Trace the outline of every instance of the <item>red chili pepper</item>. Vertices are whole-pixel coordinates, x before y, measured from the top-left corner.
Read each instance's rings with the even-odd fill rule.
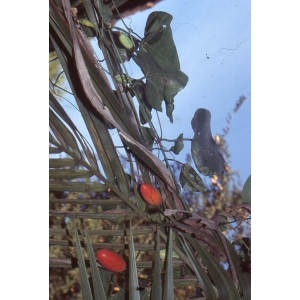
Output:
[[[140,185],[140,191],[145,201],[150,204],[155,206],[159,206],[161,204],[162,198],[160,192],[155,188],[151,185],[145,183]]]
[[[126,267],[126,263],[122,257],[120,255],[113,251],[109,249],[102,249],[98,250],[96,255],[99,262],[103,267],[110,271],[115,272],[122,272]]]

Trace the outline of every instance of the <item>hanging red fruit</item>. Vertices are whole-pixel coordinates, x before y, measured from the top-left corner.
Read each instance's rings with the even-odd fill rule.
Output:
[[[109,249],[100,249],[99,251],[98,249],[96,256],[100,264],[105,268],[110,271],[115,272],[122,272],[126,267],[126,263],[122,257],[120,255],[113,251]]]
[[[155,188],[151,185],[145,183],[140,185],[140,191],[142,195],[144,200],[148,203],[155,206],[159,206],[161,204],[162,198],[160,192]]]

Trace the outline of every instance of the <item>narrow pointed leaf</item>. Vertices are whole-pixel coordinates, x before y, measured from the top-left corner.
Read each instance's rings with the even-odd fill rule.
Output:
[[[151,300],[161,300],[162,298],[162,284],[161,279],[160,260],[160,243],[159,232],[157,232],[156,237],[156,244],[155,255],[154,264],[153,277],[153,281],[151,287]]]
[[[89,171],[80,169],[58,169],[54,170],[50,169],[49,172],[49,178],[52,179],[69,179],[84,178],[88,178],[94,175]]]
[[[213,300],[217,300],[216,294],[213,287],[211,282],[199,263],[195,258],[195,257],[192,253],[184,237],[183,238],[185,251],[192,265],[197,278],[199,281],[204,291],[206,298],[209,299]]]
[[[99,273],[94,251],[89,238],[88,231],[84,229],[87,241],[86,242],[89,258],[90,265],[91,267],[91,271],[95,300],[104,300],[106,299],[106,295],[102,281],[101,277]]]
[[[129,246],[129,298],[132,300],[140,300],[140,294],[138,288],[138,278],[135,253],[135,248],[134,244],[132,231],[131,226],[131,220],[130,222],[130,227]]]
[[[77,230],[76,225],[76,221],[74,218],[74,227],[76,243],[75,246],[78,260],[78,264],[80,279],[82,295],[83,299],[88,300],[93,300],[93,298],[88,278],[88,274],[86,269],[85,262],[81,246],[81,244]]]
[[[172,249],[173,241],[172,234],[172,230],[173,229],[169,228],[169,232],[168,239],[167,244],[168,242],[167,255],[166,270],[164,286],[163,300],[165,300],[174,299],[174,295],[173,276],[173,268]]]
[[[64,125],[62,121],[61,122],[57,116],[56,116],[52,110],[50,110],[49,113],[51,124],[53,125],[63,138],[68,147],[72,149],[75,154],[80,158],[81,158],[80,150],[77,143],[76,139],[69,129]]]
[[[241,258],[236,252],[232,244],[227,240],[226,239],[227,246],[233,262],[235,268],[241,285],[243,294],[243,299],[246,300],[251,300],[251,273],[246,271],[242,269],[241,264]]]
[[[238,291],[235,286],[233,281],[225,270],[215,258],[203,247],[194,239],[190,237],[187,233],[185,236],[197,252],[207,269],[214,282],[218,292],[219,299],[223,299],[240,300],[240,296]]]
[[[89,182],[91,183],[84,182],[80,182],[76,181],[76,182],[55,181],[50,181],[49,184],[49,190],[52,191],[58,191],[87,192],[104,192],[108,190],[107,186],[103,184],[96,182]]]
[[[49,167],[52,168],[60,168],[69,167],[73,167],[79,164],[78,163],[72,159],[66,158],[52,158],[54,159],[49,159]]]

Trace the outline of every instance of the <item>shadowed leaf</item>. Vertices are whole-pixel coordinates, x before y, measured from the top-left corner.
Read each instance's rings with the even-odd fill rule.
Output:
[[[220,153],[217,145],[215,141],[212,136],[210,127],[211,115],[209,111],[200,107],[195,113],[192,119],[191,123],[194,133],[194,137],[191,144],[191,149],[192,157],[199,172],[206,176],[211,176],[215,174],[220,174],[223,170],[225,161],[223,157]]]
[[[176,141],[174,142],[174,146],[172,146],[169,150],[173,152],[174,154],[178,155],[183,148],[184,148],[184,144],[182,140],[178,140],[180,141]],[[183,137],[183,133],[181,133],[178,137],[177,139],[182,139]]]
[[[250,202],[251,202],[251,174],[247,179],[244,185],[242,192],[242,201],[243,203]]]
[[[182,188],[185,189],[189,190],[193,192],[206,192],[207,190],[201,178],[196,172],[190,165],[186,163],[182,168],[180,174],[180,178],[179,178]]]

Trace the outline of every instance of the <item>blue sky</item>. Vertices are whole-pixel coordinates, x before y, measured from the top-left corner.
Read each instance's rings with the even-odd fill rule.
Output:
[[[189,81],[186,87],[175,96],[174,124],[170,123],[164,112],[159,114],[163,127],[163,137],[169,139],[176,138],[182,131],[185,138],[193,138],[193,133],[190,123],[195,111],[199,108],[205,108],[211,111],[212,117],[211,124],[212,134],[222,133],[222,128],[227,126],[226,121],[227,114],[232,112],[239,97],[244,94],[246,99],[237,114],[233,114],[229,133],[227,139],[231,156],[230,166],[241,173],[242,184],[246,181],[251,172],[251,94],[250,45],[251,41],[250,24],[250,1],[243,1],[235,0],[229,1],[207,0],[197,1],[188,0],[184,1],[162,1],[150,8],[124,19],[125,23],[132,28],[134,32],[143,37],[147,17],[153,11],[164,11],[170,13],[173,17],[171,26],[181,65],[181,70],[189,76]],[[135,67],[134,62],[129,61],[128,71],[132,77],[139,78],[143,76],[139,69]],[[175,158],[184,163],[186,152],[190,152],[190,143],[185,141],[185,146],[181,153]],[[123,27],[123,23],[119,22],[115,26]],[[166,143],[167,148],[171,147],[172,143]],[[155,121],[155,114],[152,114]]]
[[[175,108],[173,112],[174,124],[170,123],[169,119],[165,114],[165,107],[163,103],[163,112],[159,116],[163,129],[163,138],[174,139],[183,133],[184,138],[192,138],[194,134],[191,125],[191,121],[197,108],[204,108],[209,110],[212,116],[211,123],[212,134],[222,134],[222,128],[227,126],[226,120],[228,113],[232,113],[236,103],[240,96],[244,95],[246,99],[237,114],[233,114],[227,140],[231,157],[228,162],[232,169],[240,172],[242,185],[251,173],[251,133],[250,112],[251,108],[250,63],[250,1],[230,1],[222,2],[214,0],[198,1],[187,0],[185,1],[162,1],[151,8],[124,18],[124,22],[129,26],[140,36],[144,37],[144,30],[148,15],[153,11],[164,11],[170,13],[173,17],[171,24],[174,39],[181,65],[181,69],[189,78],[186,87],[175,96]],[[77,115],[76,119],[83,134],[89,138],[81,117],[73,107],[66,102],[65,108],[73,118]],[[134,78],[140,78],[144,75],[131,59],[126,66],[130,76]],[[185,163],[186,154],[191,152],[190,141],[184,141],[184,148],[179,155],[174,155],[175,159]],[[95,51],[99,59],[104,58],[95,41]],[[154,126],[159,129],[156,114],[152,111]],[[120,145],[116,131],[111,131],[114,140]],[[168,149],[174,144],[165,141],[164,145]],[[114,25],[124,27],[121,21]],[[71,101],[71,97],[66,97]]]

